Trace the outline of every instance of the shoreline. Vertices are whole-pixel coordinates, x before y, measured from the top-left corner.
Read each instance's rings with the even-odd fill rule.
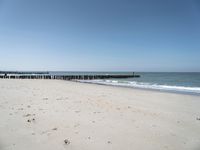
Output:
[[[13,149],[18,150],[36,150],[34,149],[42,150],[46,149],[51,150],[59,149],[60,150],[70,149],[77,150],[99,150],[103,149],[114,150],[119,150],[123,149],[128,150],[136,149],[147,150],[145,149],[154,150],[167,149],[174,150],[189,150],[187,149],[195,150],[200,148],[200,135],[196,132],[200,130],[200,112],[199,108],[200,104],[199,97],[197,96],[146,90],[91,84],[67,81],[59,80],[15,80],[0,80],[0,110],[1,116],[0,133],[0,150],[7,150]]]
[[[126,88],[136,90],[148,91],[157,92],[165,93],[174,94],[187,95],[196,96],[200,96],[200,93],[190,92],[178,91],[174,90],[160,89],[146,88],[138,87],[130,86],[120,85],[106,84],[102,83],[88,82],[84,82],[87,80],[80,81],[82,80],[65,80],[53,79],[54,82],[56,80],[58,81],[71,82],[87,84],[98,85],[106,86],[111,87]],[[47,80],[51,81],[52,79],[0,79],[1,80],[35,80],[33,81],[38,80]]]
[[[159,92],[175,94],[187,95],[196,96],[200,96],[200,93],[191,92],[177,91],[173,90],[175,91],[171,90],[160,89],[146,88],[138,87],[130,86],[116,85],[108,84],[100,83],[88,82],[74,81],[76,82],[89,84],[100,85],[104,86],[117,87],[132,89],[139,90],[150,91],[155,92]],[[74,82],[73,80],[72,82]]]

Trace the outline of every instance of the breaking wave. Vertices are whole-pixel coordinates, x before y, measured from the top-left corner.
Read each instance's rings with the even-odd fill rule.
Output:
[[[179,86],[165,85],[153,84],[141,82],[131,81],[125,81],[109,80],[78,80],[81,82],[90,83],[106,85],[121,86],[126,87],[130,87],[146,89],[160,90],[169,91],[178,92],[193,93],[200,94],[200,87],[191,87]]]

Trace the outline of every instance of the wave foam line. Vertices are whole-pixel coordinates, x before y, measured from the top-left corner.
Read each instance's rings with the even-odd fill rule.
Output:
[[[133,87],[147,89],[161,90],[172,91],[187,92],[192,93],[196,93],[200,94],[200,87],[191,87],[179,86],[163,85],[154,84],[139,82],[129,81],[125,81],[121,82],[123,81],[109,80],[79,80],[80,82],[91,83],[97,84],[110,85],[118,86]]]

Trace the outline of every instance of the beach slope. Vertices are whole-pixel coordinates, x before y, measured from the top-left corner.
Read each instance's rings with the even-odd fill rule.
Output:
[[[55,80],[2,80],[0,82],[0,112],[1,116],[0,127],[0,150],[63,150],[67,149],[74,150],[142,150],[200,150],[200,96],[196,96],[152,91],[135,89],[91,84],[74,82]]]

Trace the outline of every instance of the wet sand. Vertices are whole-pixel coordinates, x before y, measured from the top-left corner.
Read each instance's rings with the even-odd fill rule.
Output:
[[[185,95],[172,93],[168,93],[135,89],[90,84],[55,80],[12,80],[0,79],[0,112],[1,116],[0,127],[0,150],[63,150],[67,149],[74,150],[131,150],[135,149],[146,150],[200,150],[200,96]]]

